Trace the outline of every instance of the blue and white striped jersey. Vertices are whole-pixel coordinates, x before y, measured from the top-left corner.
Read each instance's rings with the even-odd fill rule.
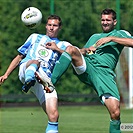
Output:
[[[50,49],[45,48],[45,44],[48,42],[54,41],[59,48],[63,50],[65,50],[67,46],[72,45],[68,42],[64,41],[60,41],[56,38],[49,38],[49,37],[45,35],[37,34],[33,33],[35,34],[31,34],[24,44],[20,47],[18,48],[18,52],[25,56],[25,57],[20,63],[20,65],[25,62],[29,61],[30,60],[39,60],[41,63],[41,65],[44,71],[50,78],[51,76],[51,74],[55,65],[57,60],[59,59],[60,55],[61,54],[55,51],[53,51]]]

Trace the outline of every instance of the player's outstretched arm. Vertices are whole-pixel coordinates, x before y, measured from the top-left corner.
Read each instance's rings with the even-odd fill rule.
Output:
[[[112,41],[120,44],[128,47],[133,47],[133,39],[131,38],[122,38],[110,36],[111,37],[106,37],[102,38],[97,41],[96,46],[98,47],[108,42]]]
[[[112,41],[116,42],[122,45],[129,47],[133,47],[133,39],[131,38],[124,38],[112,37]]]
[[[20,60],[21,61],[23,57],[23,55],[17,55],[12,61],[9,66],[4,75],[2,76],[0,76],[0,86],[3,82],[4,84],[4,82],[12,72],[19,64]]]

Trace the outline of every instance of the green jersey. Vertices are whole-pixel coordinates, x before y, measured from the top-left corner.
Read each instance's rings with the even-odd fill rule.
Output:
[[[119,44],[115,42],[109,42],[101,46],[96,50],[95,55],[91,55],[93,56],[97,56],[96,57],[101,63],[101,64],[111,68],[111,69],[115,69],[117,63],[119,58],[119,56],[121,52],[124,47],[124,46]],[[90,38],[84,47],[87,48],[93,45],[101,38],[111,36],[121,37],[125,38],[130,37],[130,34],[126,31],[122,30],[116,31],[118,30],[114,30],[108,33],[105,33],[95,34],[92,36]]]
[[[101,96],[105,94],[109,94],[114,97],[115,97],[119,100],[120,98],[118,90],[116,84],[115,79],[115,75],[114,70],[118,61],[120,54],[124,46],[114,42],[110,42],[98,47],[98,48],[95,53],[90,55],[88,54],[87,53],[84,57],[86,64],[87,67],[85,72],[82,74],[78,75],[76,74],[79,79],[86,84],[91,86],[95,89],[101,99]],[[96,34],[92,35],[84,47],[87,48],[88,48],[93,45],[100,39],[104,37],[110,36],[125,37],[130,37],[130,34],[126,31],[122,30],[116,31],[118,30],[114,30],[108,33],[104,33]]]

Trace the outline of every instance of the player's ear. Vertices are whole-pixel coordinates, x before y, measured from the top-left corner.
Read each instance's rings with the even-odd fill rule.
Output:
[[[47,28],[47,23],[45,26],[46,30]]]
[[[117,24],[117,20],[115,18],[114,23],[115,26]]]

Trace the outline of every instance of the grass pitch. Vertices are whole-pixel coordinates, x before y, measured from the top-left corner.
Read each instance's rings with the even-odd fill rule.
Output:
[[[103,106],[74,106],[76,107],[68,106],[59,106],[59,111],[60,115],[59,122],[59,133],[108,133],[109,123],[109,119],[110,121],[109,115],[105,107]],[[1,108],[0,111],[0,133],[45,133],[45,129],[47,124],[47,117],[43,111],[41,107],[21,107],[17,108]],[[133,123],[133,110],[126,109],[122,108],[121,111],[121,117],[122,123]],[[122,132],[125,133],[127,132]]]

